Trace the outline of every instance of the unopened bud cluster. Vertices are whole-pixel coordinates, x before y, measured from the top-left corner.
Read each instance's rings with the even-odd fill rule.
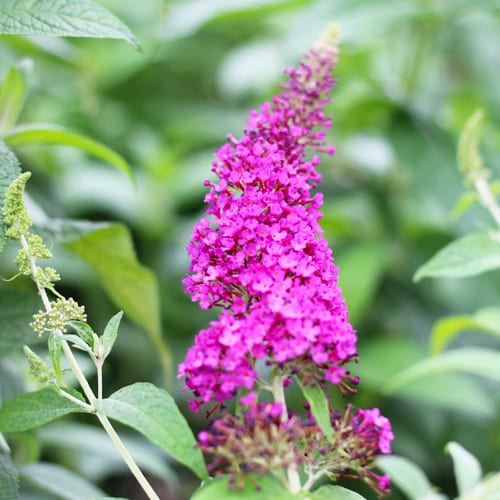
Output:
[[[40,311],[33,316],[33,321],[29,324],[33,330],[40,335],[46,331],[52,331],[56,330],[65,331],[65,324],[71,320],[76,320],[85,322],[87,318],[85,312],[84,306],[80,306],[73,298],[60,298],[50,303],[52,308],[48,311]]]

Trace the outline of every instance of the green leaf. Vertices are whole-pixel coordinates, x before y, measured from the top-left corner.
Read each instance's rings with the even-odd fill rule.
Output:
[[[378,468],[382,470],[385,474],[389,474],[393,483],[406,494],[409,499],[416,500],[427,498],[430,500],[430,496],[433,492],[433,487],[422,470],[415,464],[409,460],[403,457],[394,455],[379,457],[376,462]]]
[[[5,192],[10,185],[21,173],[21,169],[17,158],[6,146],[1,140],[0,143],[0,256],[2,252],[6,242],[5,230],[3,220],[3,210],[5,198]]]
[[[79,321],[74,320],[70,320],[65,325],[75,331],[78,337],[84,341],[87,346],[93,347],[94,341],[94,332],[92,328],[87,323]]]
[[[459,444],[455,442],[450,442],[446,445],[445,449],[452,457],[456,482],[459,495],[461,496],[471,491],[481,479],[482,473],[481,467],[479,461],[469,452]]]
[[[59,36],[105,38],[123,39],[135,48],[140,50],[140,45],[137,39],[123,23],[106,9],[91,0],[38,0],[34,2],[30,0],[2,0],[0,7],[0,34],[39,36]]]
[[[104,359],[109,355],[116,340],[118,332],[119,325],[123,315],[123,312],[119,312],[114,316],[110,319],[106,326],[102,336],[102,343],[104,350],[103,354],[102,359]]]
[[[0,135],[12,127],[16,122],[23,107],[24,101],[25,88],[23,79],[19,71],[15,68],[11,66],[8,71],[0,90]]]
[[[51,332],[48,339],[48,348],[54,371],[59,381],[64,385],[66,385],[63,377],[60,360],[61,356],[61,340],[60,333]]]
[[[296,380],[301,389],[303,394],[310,406],[311,412],[325,435],[325,436],[329,442],[333,443],[333,429],[331,423],[330,411],[328,406],[328,402],[324,392],[319,385],[313,386],[303,385],[297,377]]]
[[[484,111],[478,108],[467,121],[463,130],[459,138],[458,151],[457,153],[459,169],[466,175],[471,177],[481,172],[483,166],[483,162],[478,147],[479,127],[484,115]]]
[[[487,232],[478,232],[459,238],[443,248],[434,256],[417,270],[414,276],[414,281],[418,281],[426,277],[440,277],[457,278],[474,276],[500,267],[500,243]]]
[[[12,462],[9,451],[2,436],[0,436],[0,500],[10,500],[18,498],[18,481],[17,472]]]
[[[159,293],[157,280],[154,274],[138,262],[134,250],[131,236],[127,228],[122,225],[113,225],[84,235],[81,239],[65,243],[65,246],[88,263],[97,273],[106,291],[117,306],[147,331],[154,343],[161,358],[166,375],[170,374],[172,369],[170,353],[162,339],[161,329]]]
[[[58,394],[55,390],[49,388],[45,388],[38,391],[25,393],[10,399],[0,408],[0,432],[20,432],[38,427],[62,416],[73,412],[82,411],[81,407]]]
[[[204,480],[208,477],[201,451],[195,447],[196,441],[192,432],[187,422],[177,407],[174,400],[167,392],[148,383],[137,383],[121,389],[106,399],[96,401],[95,405],[98,411],[109,417],[133,428],[144,435],[152,442],[164,450],[181,463],[188,467],[200,478]]]
[[[434,325],[430,334],[430,350],[432,355],[442,352],[452,339],[460,332],[464,330],[477,328],[477,324],[471,316],[463,315],[453,316],[440,319]]]
[[[456,203],[451,212],[452,217],[457,218],[465,212],[469,208],[479,201],[478,193],[474,192],[465,192],[459,199]]]
[[[61,338],[66,340],[71,343],[74,347],[79,349],[87,353],[92,356],[94,355],[94,352],[92,348],[81,338],[77,335],[67,334],[65,334],[61,336]]]
[[[269,476],[245,476],[241,489],[232,484],[230,476],[223,476],[214,480],[210,479],[204,482],[194,493],[191,498],[193,500],[256,500],[278,500],[295,497],[286,490],[273,478]],[[260,488],[257,490],[256,485]]]
[[[467,347],[445,352],[436,356],[424,359],[410,366],[389,379],[382,388],[383,393],[390,394],[411,382],[425,376],[448,372],[463,372],[486,377],[496,381],[500,383],[500,352],[484,348]]]
[[[348,306],[350,323],[356,324],[361,320],[365,312],[374,298],[377,288],[388,260],[387,255],[387,245],[376,243],[363,243],[355,247],[348,249],[345,253],[336,257],[336,262],[340,270],[339,275],[339,285]]]
[[[132,179],[132,175],[130,167],[126,160],[116,152],[104,145],[94,140],[79,134],[54,125],[44,124],[30,124],[28,125],[22,125],[11,128],[4,136],[5,143],[11,146],[23,146],[35,144],[48,144],[72,147],[79,149],[98,158],[120,170]]]
[[[80,500],[84,498],[88,499],[105,496],[104,492],[86,480],[69,470],[61,466],[49,463],[36,463],[19,467],[19,474],[22,481],[37,487],[40,491],[50,493],[59,499],[70,500]]]
[[[40,444],[43,449],[62,457],[83,475],[97,484],[111,476],[121,474],[126,470],[126,466],[115,446],[103,429],[94,425],[71,422],[66,419],[62,419],[37,430],[37,437]],[[173,490],[178,484],[178,480],[171,461],[165,460],[165,453],[145,439],[123,431],[119,433],[121,439],[142,471],[168,484]]]
[[[475,488],[470,492],[460,497],[460,500],[500,500],[500,472],[497,473],[483,479],[484,480],[477,484]]]
[[[312,499],[315,500],[365,500],[365,497],[353,491],[346,488],[340,486],[330,485],[324,485],[319,488],[312,493]]]
[[[495,336],[500,337],[500,308],[489,307],[481,309],[472,315],[464,315],[452,316],[440,319],[434,325],[430,335],[430,346],[431,354],[437,354],[445,349],[452,339],[464,330],[477,330]]]

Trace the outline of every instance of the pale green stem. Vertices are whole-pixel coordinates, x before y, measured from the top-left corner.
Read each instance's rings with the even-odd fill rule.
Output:
[[[110,421],[106,416],[96,412],[96,415],[106,432],[113,442],[132,473],[139,483],[147,495],[150,500],[160,500],[133,458],[130,454],[114,429]],[[65,339],[61,339],[61,345],[66,357],[70,364],[72,369],[90,404],[89,406],[93,409],[96,397],[86,378],[78,364],[76,359],[69,345]],[[42,287],[36,277],[37,271],[36,261],[29,255],[29,245],[24,235],[20,235],[21,244],[27,253],[29,260],[33,280],[36,285],[44,306],[47,312],[51,311],[51,304],[44,287]],[[57,331],[60,336],[63,332]],[[99,392],[102,394],[102,385]]]
[[[20,241],[23,248],[28,256],[32,277],[37,287],[40,296],[44,306],[47,312],[51,311],[51,304],[44,287],[43,288],[37,279],[36,280],[37,270],[36,261],[31,256],[29,252],[29,245],[24,234],[20,234]]]
[[[474,181],[474,183],[479,195],[481,203],[487,208],[498,225],[500,226],[500,208],[497,203],[495,198],[493,195],[487,182],[484,178],[479,178]]]
[[[102,400],[103,394],[102,373],[102,368],[103,364],[101,360],[97,360],[99,361],[96,363],[97,379],[97,390],[98,398]]]
[[[285,377],[281,375],[275,375],[272,381],[272,393],[275,402],[280,403],[283,407],[283,411],[281,417],[282,422],[286,422],[288,419],[288,414],[285,396],[284,393],[284,383]],[[301,489],[301,485],[299,473],[296,464],[292,464],[287,468],[288,488],[292,494],[297,494]]]
[[[129,468],[139,483],[150,500],[161,500],[155,492],[129,452],[112,426],[109,420],[106,416],[96,412],[96,415],[106,432],[111,439]]]
[[[59,388],[60,394],[67,399],[73,402],[84,409],[89,412],[93,412],[94,408],[93,406],[75,397],[69,393]]]
[[[305,483],[302,490],[309,491],[310,489],[319,478],[324,475],[326,471],[322,469],[317,472],[309,475],[308,479]]]

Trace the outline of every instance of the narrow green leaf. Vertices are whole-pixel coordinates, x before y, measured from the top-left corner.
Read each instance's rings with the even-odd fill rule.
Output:
[[[18,498],[18,481],[17,472],[12,462],[8,448],[2,446],[3,438],[4,437],[0,436],[0,500],[10,500]]]
[[[51,332],[48,339],[48,348],[54,371],[59,381],[64,385],[66,385],[63,377],[60,360],[61,356],[61,342],[60,333]]]
[[[40,462],[19,467],[19,475],[23,482],[35,486],[44,493],[50,493],[55,497],[62,500],[75,500],[90,499],[107,495],[103,491],[73,472],[61,466],[49,463],[42,463]]]
[[[469,493],[460,498],[460,500],[500,500],[500,471],[488,477],[485,477],[481,482],[477,484],[475,488]]]
[[[23,107],[25,90],[23,79],[19,71],[15,67],[10,67],[0,90],[0,135],[12,127],[16,122]]]
[[[465,192],[459,199],[451,211],[451,217],[457,218],[473,205],[479,201],[478,193],[474,192]]]
[[[121,311],[110,319],[106,326],[102,336],[102,343],[104,350],[103,356],[102,357],[103,359],[107,357],[111,351],[117,337],[119,325],[123,315],[123,311]]]
[[[382,388],[382,392],[386,394],[390,394],[407,384],[413,381],[426,376],[440,373],[453,372],[463,372],[486,377],[496,381],[500,382],[500,352],[484,348],[468,347],[445,352],[436,356],[424,359],[410,366],[389,379]]]
[[[340,486],[332,485],[324,485],[319,488],[312,493],[313,500],[367,500],[362,495],[346,488]]]
[[[442,249],[434,256],[417,270],[414,276],[414,281],[418,281],[426,277],[441,277],[456,278],[467,277],[477,275],[500,267],[500,243],[487,232],[477,232],[460,238],[454,241]]]
[[[45,388],[41,390],[22,394],[6,401],[0,409],[0,432],[20,432],[38,427],[64,415],[74,412],[81,411],[81,407],[58,394],[55,390],[49,388]]]
[[[94,332],[92,328],[87,323],[74,320],[66,322],[66,326],[70,328],[76,332],[77,336],[83,340],[88,346],[93,347],[94,343]]]
[[[0,290],[0,356],[7,355],[17,352],[22,352],[22,345],[29,345],[38,344],[46,341],[41,337],[37,336],[30,327],[29,323],[32,319],[33,314],[40,308],[40,298],[33,292],[13,289],[7,287]]]
[[[495,336],[500,337],[500,308],[490,307],[481,309],[472,315],[460,315],[443,318],[437,321],[433,327],[430,336],[430,340],[431,354],[437,354],[443,351],[453,338],[463,331],[468,330],[475,330]]]
[[[0,34],[20,35],[84,37],[124,39],[135,48],[140,50],[140,44],[128,27],[106,9],[95,2],[90,0],[38,0],[34,2],[30,0],[2,0],[0,7]]]
[[[480,124],[484,116],[484,111],[478,108],[467,121],[459,139],[457,156],[459,169],[468,176],[472,176],[476,175],[482,170],[483,164],[482,158],[479,152],[478,145],[479,130]]]
[[[269,476],[259,476],[254,478],[247,476],[244,479],[243,487],[237,489],[232,485],[230,476],[225,475],[216,479],[206,480],[194,493],[191,498],[193,500],[256,500],[278,500],[295,497],[286,490],[273,478]],[[257,490],[256,485],[260,488]]]
[[[125,312],[129,317],[146,330],[152,339],[159,353],[166,375],[169,376],[172,370],[171,355],[162,338],[161,329],[159,293],[157,280],[154,274],[138,262],[134,250],[131,236],[127,228],[122,225],[113,225],[85,235],[76,241],[67,242],[65,246],[88,263],[97,273],[106,291],[117,306]]]
[[[297,377],[296,380],[301,389],[303,394],[310,406],[311,412],[325,435],[328,441],[333,443],[333,429],[331,423],[330,411],[328,406],[328,402],[324,393],[324,392],[319,385],[313,386],[303,385]]]
[[[431,331],[429,340],[430,344],[430,350],[432,355],[442,352],[452,339],[459,333],[464,330],[477,328],[477,324],[471,316],[463,315],[459,315],[457,316],[452,316],[440,319],[434,325]]]
[[[95,405],[98,411],[109,417],[133,428],[144,435],[152,442],[164,450],[181,463],[188,467],[200,478],[204,480],[208,477],[201,451],[195,447],[196,441],[192,432],[186,420],[177,407],[174,400],[167,392],[148,383],[137,383],[121,389],[106,399],[96,401]]]
[[[471,491],[481,479],[482,473],[481,467],[479,461],[469,452],[459,444],[455,442],[450,442],[446,445],[445,449],[452,457],[456,482],[459,495],[462,496]]]
[[[393,455],[391,456],[385,456],[377,458],[377,467],[390,476],[393,483],[406,494],[409,499],[416,500],[427,498],[433,492],[433,488],[422,469],[409,460],[403,457]]]
[[[132,173],[129,165],[125,159],[113,150],[102,144],[94,140],[77,133],[53,125],[45,124],[30,124],[11,128],[4,136],[5,143],[11,146],[22,146],[36,144],[49,144],[72,147],[82,150],[112,165],[124,173],[132,180]]]
[[[6,242],[5,230],[3,220],[3,210],[5,198],[5,192],[10,185],[21,173],[21,169],[17,158],[6,146],[1,140],[0,143],[0,256],[2,252]]]
[[[94,354],[92,347],[87,344],[84,340],[77,335],[67,334],[65,334],[61,336],[61,338],[66,340],[71,343],[74,347],[79,349],[92,355]]]

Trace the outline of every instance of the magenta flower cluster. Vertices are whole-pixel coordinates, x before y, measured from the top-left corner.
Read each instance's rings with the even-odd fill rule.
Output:
[[[323,111],[334,82],[330,74],[337,57],[334,43],[323,43],[309,53],[298,69],[288,69],[289,81],[277,97],[252,112],[244,136],[239,140],[232,138],[216,153],[212,171],[219,177],[217,182],[206,182],[210,189],[205,200],[208,205],[207,214],[195,227],[188,249],[191,258],[190,273],[184,280],[185,289],[202,308],[223,307],[220,317],[199,333],[179,369],[179,377],[186,377],[186,385],[197,398],[190,403],[195,410],[202,403],[231,399],[238,389],[253,389],[258,377],[255,367],[257,359],[282,367],[298,362],[322,368],[322,379],[338,385],[346,375],[344,364],[356,355],[356,335],[348,320],[347,309],[337,283],[337,269],[319,223],[322,194],[312,192],[320,178],[316,168],[320,162],[317,156],[307,157],[308,148],[333,153],[333,148],[324,148],[325,129],[331,125]]]

